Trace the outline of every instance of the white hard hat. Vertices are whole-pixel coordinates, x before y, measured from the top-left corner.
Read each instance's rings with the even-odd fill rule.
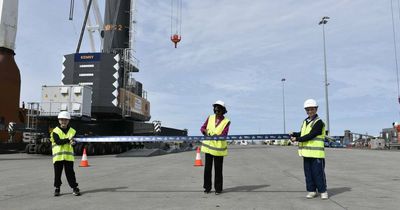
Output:
[[[225,105],[225,103],[223,101],[219,100],[218,100],[212,105],[214,106],[215,105],[219,105],[225,108],[226,108]]]
[[[316,101],[317,100],[311,99],[307,99],[304,103],[304,108],[314,107],[318,107],[318,105]]]
[[[220,100],[217,100],[213,105],[213,106],[218,105],[222,106],[225,110],[225,113],[227,113],[227,110],[224,102]]]
[[[70,114],[69,112],[65,111],[61,111],[58,115],[58,119],[71,119]]]

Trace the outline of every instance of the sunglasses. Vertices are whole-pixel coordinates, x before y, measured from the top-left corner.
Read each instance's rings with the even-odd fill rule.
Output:
[[[316,110],[316,108],[306,108],[305,111],[308,112]]]

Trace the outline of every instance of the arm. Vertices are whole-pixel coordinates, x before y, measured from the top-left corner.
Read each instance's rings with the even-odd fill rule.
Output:
[[[293,137],[300,137],[301,133],[299,132],[292,132],[288,134],[291,135]]]
[[[317,136],[322,134],[322,129],[324,125],[324,124],[320,119],[319,121],[315,123],[312,129],[309,134],[305,135],[301,137],[296,137],[296,140],[300,142],[308,141],[315,138]]]
[[[75,135],[71,138],[69,143],[73,146],[74,146],[78,143],[75,141],[75,137],[77,134],[76,132]]]
[[[62,145],[70,143],[70,140],[68,139],[59,139],[61,138],[57,135],[59,134],[57,134],[53,132],[53,134],[52,132],[53,138],[54,140],[57,145]]]
[[[200,130],[202,134],[206,136],[207,134],[207,128],[206,130],[208,122],[208,117],[205,122],[202,126]]]

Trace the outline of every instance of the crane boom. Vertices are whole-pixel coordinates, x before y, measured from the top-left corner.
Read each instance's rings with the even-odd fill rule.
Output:
[[[0,0],[0,47],[3,47],[12,50],[16,49],[15,48],[15,41],[17,28],[18,12],[18,0]]]

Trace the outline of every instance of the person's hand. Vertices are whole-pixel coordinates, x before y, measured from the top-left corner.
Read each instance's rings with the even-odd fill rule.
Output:
[[[291,141],[297,141],[296,137],[291,137]]]
[[[76,145],[77,142],[73,139],[70,139],[70,143],[72,146]]]

